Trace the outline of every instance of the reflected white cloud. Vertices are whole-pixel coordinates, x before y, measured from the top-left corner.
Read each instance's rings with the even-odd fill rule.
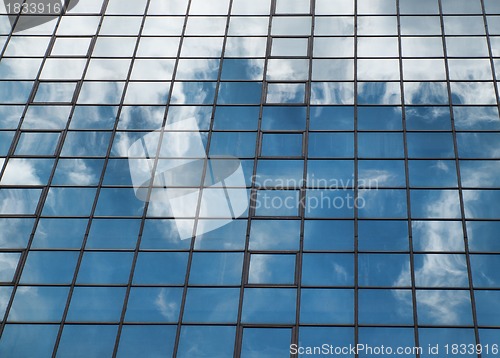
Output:
[[[1,185],[41,185],[43,184],[38,175],[35,167],[33,162],[23,159],[11,159],[8,164],[0,182]],[[1,168],[1,161],[0,166]]]

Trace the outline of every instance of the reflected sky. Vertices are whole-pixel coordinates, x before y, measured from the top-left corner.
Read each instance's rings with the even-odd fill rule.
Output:
[[[126,1],[110,0],[100,25],[100,0],[82,1],[57,26],[54,20],[7,38],[8,22],[0,22],[1,41],[7,43],[0,67],[0,215],[17,217],[0,219],[0,282],[0,314],[5,310],[14,280],[20,280],[0,346],[0,356],[6,349],[22,356],[25,352],[10,343],[28,334],[41,354],[51,350],[38,337],[54,342],[56,330],[16,326],[15,322],[59,323],[73,278],[77,283],[68,309],[69,322],[105,322],[109,325],[66,325],[61,333],[60,354],[111,356],[121,315],[125,321],[118,354],[171,355],[175,341],[179,343],[177,357],[208,356],[207,347],[218,357],[232,356],[235,338],[241,339],[242,357],[287,355],[286,346],[293,339],[291,325],[300,324],[299,340],[316,341],[318,336],[350,343],[354,334],[350,327],[309,327],[305,325],[414,325],[413,309],[418,310],[418,324],[441,328],[421,328],[421,343],[443,342],[453,337],[462,342],[474,342],[471,328],[452,333],[442,326],[473,325],[472,307],[475,302],[478,325],[499,325],[498,298],[500,167],[500,124],[496,84],[500,63],[488,55],[500,56],[499,6],[492,0],[483,1],[488,16],[482,17],[481,1],[435,0],[357,1],[357,18],[353,0],[316,0],[313,8],[308,0]],[[205,188],[202,195],[186,199],[178,221],[163,196],[148,205],[136,198],[127,158],[131,144],[169,124],[176,127],[164,136],[158,167],[174,166],[175,146],[198,158],[231,155],[241,160],[239,189]],[[220,197],[249,198],[251,185],[260,187],[254,198],[288,200],[292,207],[243,209],[239,221]],[[359,327],[359,342],[413,342],[412,329],[392,330]],[[314,201],[354,198],[355,193],[363,202],[362,207],[314,208]],[[351,183],[337,192],[315,187],[314,180],[333,178]],[[187,117],[202,131],[195,146],[179,139],[179,131],[188,133]],[[169,182],[178,195],[187,194],[178,186],[202,184],[179,176]],[[131,155],[147,164],[141,168],[149,179],[148,165],[155,160],[146,152]],[[16,277],[21,251],[30,245],[30,249]],[[276,188],[283,179],[297,183],[306,178],[306,183]],[[180,320],[186,323],[177,334],[172,327]],[[282,323],[281,328],[247,326]],[[240,321],[246,326],[239,331],[230,326]],[[470,288],[479,288],[472,302]],[[156,154],[157,137],[149,150]],[[200,161],[193,170],[201,177]],[[210,177],[203,184],[217,186]],[[43,217],[33,226],[35,213]],[[130,296],[124,286],[131,280]],[[142,23],[144,10],[151,15]],[[140,247],[136,260],[131,251]],[[144,352],[132,351],[143,345]]]

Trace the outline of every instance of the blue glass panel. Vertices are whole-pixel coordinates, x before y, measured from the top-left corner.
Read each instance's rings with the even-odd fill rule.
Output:
[[[126,288],[124,287],[75,287],[68,312],[67,320],[71,322],[79,321],[84,322],[102,322],[106,321],[113,322],[118,322],[122,311]]]
[[[58,161],[57,168],[52,181],[52,184],[57,185],[73,185],[82,186],[97,185],[99,182],[104,163],[104,159],[84,159],[81,158],[77,159],[61,159]],[[127,176],[130,177],[130,173],[127,166]]]
[[[93,219],[86,245],[86,248],[91,249],[107,249],[111,248],[124,249],[135,249],[136,244],[141,222],[138,220],[116,219]]]
[[[241,355],[242,358],[264,358],[287,357],[290,355],[290,346],[292,330],[287,328],[245,328],[243,332]]]
[[[358,156],[364,158],[404,158],[404,154],[403,137],[402,133],[385,133],[382,132],[378,133],[358,133]]]
[[[0,252],[0,262],[2,267],[0,267],[0,282],[12,282],[14,278],[14,275],[16,271],[21,254],[19,253],[4,253]]]
[[[178,358],[191,358],[194,356],[202,358],[210,358],[214,357],[223,358],[232,358],[234,353],[235,327],[225,326],[183,326],[181,330],[179,345],[177,355]]]
[[[295,190],[259,190],[257,193],[255,205],[255,211],[257,216],[298,216],[299,206],[299,191]]]
[[[260,108],[257,106],[217,106],[214,121],[214,130],[257,130]]]
[[[465,216],[468,218],[472,218],[495,219],[500,218],[500,207],[498,204],[500,200],[500,190],[464,190],[463,194],[465,210]]]
[[[354,191],[349,189],[345,190],[340,189],[324,190],[314,190],[307,190],[305,206],[305,214],[307,218],[352,218],[354,214]]]
[[[62,334],[56,357],[89,358],[108,357],[112,356],[118,327],[114,325],[65,325]]]
[[[469,286],[466,260],[464,255],[440,254],[419,254],[414,256],[415,283],[417,287],[467,287]]]
[[[351,83],[342,82],[344,83],[330,82],[313,82],[311,85],[311,104],[354,104],[354,85]]]
[[[359,212],[359,216],[362,218],[407,218],[407,208],[406,191],[404,190],[374,189],[370,190],[360,190],[357,205]]]
[[[364,289],[359,291],[359,322],[365,324],[404,324],[413,325],[412,300],[412,294],[411,290],[392,290],[372,289],[368,290]]]
[[[470,292],[465,290],[417,290],[417,309],[419,324],[426,325],[443,325],[447,326],[462,325],[472,325],[472,311],[470,297]]]
[[[446,350],[445,345],[448,345],[449,353],[451,353],[452,345],[455,344],[475,344],[476,343],[473,329],[461,328],[419,328],[419,336],[420,346],[423,348],[421,357],[429,358],[434,357],[438,354],[452,355],[450,354],[445,354]],[[460,354],[460,356],[469,357],[477,357],[477,355]]]
[[[358,183],[359,187],[366,188],[376,189],[380,187],[406,187],[406,182],[404,160],[392,160],[388,161],[382,160],[360,160],[358,163]]]
[[[186,272],[187,260],[188,256],[187,253],[178,252],[176,253],[162,252],[156,253],[140,252],[137,259],[137,263],[135,268],[134,283],[139,284],[184,284]]]
[[[474,291],[475,298],[478,324],[481,325],[491,325],[496,326],[500,325],[500,291]]]
[[[409,255],[403,254],[360,254],[358,258],[359,277],[358,281],[360,286],[375,286],[398,287],[411,287],[410,262]]]
[[[352,324],[354,321],[354,291],[343,289],[301,289],[301,296],[300,322],[304,324],[310,323],[315,324]]]
[[[220,104],[259,104],[261,99],[262,91],[262,83],[258,82],[221,82],[219,91],[218,102]]]
[[[500,188],[500,161],[486,160],[479,160],[475,161],[469,160],[462,160],[460,163],[460,167],[462,184],[464,187],[477,188]]]
[[[358,103],[367,105],[372,104],[401,104],[401,91],[399,83],[383,82],[358,82]]]
[[[248,282],[252,284],[295,284],[295,267],[296,255],[288,255],[252,254],[250,260],[249,275]]]
[[[177,229],[176,222],[179,224],[188,223],[192,226],[195,223],[191,220],[153,220],[149,219],[145,221],[141,242],[141,249],[189,249],[191,240],[181,240]]]
[[[49,156],[54,155],[57,144],[59,140],[60,134],[58,133],[40,133],[31,132],[27,133],[22,133],[20,137],[16,147],[15,154],[20,155],[47,155]]]
[[[425,251],[429,252],[436,251],[464,251],[464,236],[462,222],[458,221],[412,221],[412,233],[414,250],[419,251]]]
[[[472,252],[477,251],[500,251],[500,240],[498,240],[498,232],[500,232],[500,222],[473,222],[467,221],[467,227],[469,248]]]
[[[358,107],[358,130],[402,130],[402,114],[401,107]]]
[[[215,250],[241,250],[245,247],[245,243],[247,226],[247,220],[234,220],[227,224],[217,229],[201,235],[198,235],[195,240],[195,249],[200,250],[204,249]],[[203,219],[199,221],[203,224]]]
[[[300,358],[310,357],[313,354],[320,354],[321,350],[318,351],[326,341],[330,346],[327,351],[323,351],[324,354],[331,352],[330,347],[333,347],[335,354],[335,348],[340,349],[344,347],[354,346],[354,329],[349,327],[299,327],[299,343],[297,349]],[[343,358],[353,358],[354,354],[349,354],[349,350],[348,349],[344,355],[341,351],[336,355]],[[290,353],[294,353],[294,348],[293,346]],[[303,347],[302,352],[298,350]]]
[[[461,158],[498,158],[498,152],[500,140],[499,141],[500,135],[497,133],[457,133],[458,150]]]
[[[337,220],[333,221],[323,220],[306,220],[304,223],[304,250],[335,251],[353,251],[354,247],[354,225],[353,221],[343,221]]]
[[[453,142],[453,138],[451,133],[407,133],[408,149],[408,154],[410,158],[452,158],[455,156]]]
[[[305,130],[306,124],[306,107],[295,107],[273,106],[271,107],[267,106],[263,108],[262,120],[262,124],[261,126],[263,130]]]
[[[500,130],[500,121],[497,107],[485,107],[473,106],[463,107],[453,106],[455,127],[458,130]]]
[[[174,347],[176,331],[176,326],[159,326],[155,325],[151,326],[127,325],[123,327],[120,338],[120,342],[118,348],[117,357],[122,358],[135,358],[141,356],[153,358],[167,357],[172,355]]]
[[[15,106],[3,105],[0,109],[0,116],[2,117],[2,121],[0,121],[0,129],[17,129],[21,117],[24,110],[24,106]],[[6,141],[6,143],[0,140],[0,148],[4,148],[6,146],[8,151],[10,144],[11,139]],[[13,135],[13,132],[0,132],[0,139],[4,134],[9,134]],[[36,105],[28,109],[28,113],[35,111]],[[27,114],[23,123],[27,123]],[[1,155],[4,155],[0,149]]]
[[[37,226],[32,246],[34,248],[80,248],[85,234],[88,223],[88,219],[54,219],[46,218],[40,220]]]
[[[300,188],[303,183],[304,162],[300,160],[258,160],[257,173],[256,172],[255,182],[258,187],[283,189],[286,188]]]
[[[53,166],[54,160],[50,159],[17,159],[13,158],[8,160],[4,173],[0,182],[3,185],[47,185]]]
[[[111,132],[69,132],[66,137],[61,154],[63,156],[81,156],[85,157],[100,156],[105,156],[108,149],[111,136]]]
[[[451,131],[451,121],[449,107],[414,107],[408,106],[406,109],[406,121],[408,130],[446,130]]]
[[[303,254],[302,269],[302,286],[350,286],[354,285],[354,256],[351,254]]]
[[[103,188],[100,192],[95,214],[98,216],[142,216],[144,209],[144,202],[141,201],[136,197],[132,188]]]
[[[0,287],[0,299],[2,300],[0,304],[0,316],[3,317],[6,311],[8,302],[10,301],[11,295],[13,290],[13,286],[2,286],[4,287]],[[0,347],[1,345],[1,339],[0,341]]]
[[[405,82],[404,85],[405,96],[405,100],[407,104],[444,105],[449,103],[448,94],[446,83],[440,82]]]
[[[354,161],[350,160],[309,160],[307,164],[307,184],[309,188],[317,189],[321,188],[334,189],[341,188],[345,189],[354,187]]]
[[[133,287],[130,292],[129,298],[127,304],[127,309],[125,317],[125,322],[177,322],[179,318],[179,313],[183,288],[153,288]]]
[[[111,106],[76,106],[71,120],[70,127],[72,129],[112,129],[115,123],[117,111],[117,107]]]
[[[457,175],[455,162],[450,160],[410,160],[409,165],[410,185],[418,187],[457,187],[458,185]]]
[[[251,226],[249,246],[250,250],[298,250],[300,242],[300,220],[253,220]],[[280,235],[275,235],[278,231]]]
[[[7,321],[12,322],[26,321],[31,322],[48,322],[46,321],[60,322],[65,306],[69,289],[68,287],[20,287],[16,292],[11,310]]]
[[[264,64],[264,60],[260,60],[236,59],[224,59],[223,64],[221,76],[221,80],[262,80],[263,74]]]
[[[256,135],[255,133],[249,133],[239,132],[235,133],[225,132],[217,132],[212,134],[211,140],[210,151],[210,156],[225,155],[231,155],[237,157],[252,157],[255,155]]]
[[[302,146],[303,138],[302,134],[264,134],[262,140],[262,156],[302,156]]]
[[[182,320],[185,322],[222,323],[231,323],[236,322],[237,318],[240,288],[189,288],[187,294],[184,312]]]
[[[118,125],[118,129],[148,129],[155,130],[161,127],[163,122],[163,118],[165,113],[165,107],[161,106],[124,106],[121,111]]]
[[[26,247],[29,238],[33,227],[34,219],[24,219],[4,218],[0,218],[0,248],[22,248]]]
[[[107,164],[103,182],[104,185],[123,185],[132,186],[131,173],[128,160],[126,159],[110,159]]]
[[[243,262],[243,253],[220,253],[194,253],[193,256],[190,270],[189,283],[192,285],[239,285],[241,282],[241,278]]]
[[[500,267],[500,255],[470,255],[472,275],[474,287],[500,288],[500,272],[497,267]]]
[[[296,313],[296,289],[266,288],[246,288],[244,294],[242,316],[242,322],[249,323],[294,323]]]
[[[45,252],[41,251],[31,251],[24,266],[20,282],[24,284],[32,283],[57,284],[70,284],[73,278],[79,254],[78,252],[67,252],[49,251]]]
[[[313,106],[310,111],[310,130],[354,130],[354,108],[351,106]]]
[[[31,325],[7,324],[0,340],[0,355],[4,357],[32,357],[35,351],[37,356],[42,357],[51,357],[59,327],[59,325]]]
[[[11,145],[12,140],[14,137],[15,132],[11,131],[1,131],[0,134],[0,155],[5,156],[8,154],[9,149]]]
[[[366,221],[362,220],[358,222],[358,247],[360,251],[409,251],[408,226],[407,221]]]
[[[498,355],[499,351],[497,350],[499,347],[498,339],[499,335],[499,329],[479,329],[480,341],[483,347],[482,352],[482,357],[494,357]]]
[[[408,349],[408,351],[405,350],[403,354],[400,353],[401,356],[408,357],[416,357],[415,352],[417,352],[412,350],[415,346],[414,332],[413,328],[372,328],[364,327],[359,329],[359,343],[364,346],[363,350],[359,351],[359,357],[376,357],[376,356],[374,347],[385,347],[385,352],[392,351],[394,355],[400,347],[404,349]]]
[[[354,156],[354,137],[352,133],[309,133],[309,145],[308,154],[310,158],[326,158],[330,157],[349,158]]]
[[[411,204],[412,216],[415,218],[461,218],[459,195],[458,191],[454,190],[411,190]]]
[[[172,96],[171,103],[178,104],[211,104],[214,102],[216,86],[216,82],[175,82],[173,91],[172,92]],[[167,102],[167,98],[163,98],[157,103],[163,103]]]
[[[2,81],[0,84],[0,93],[2,93],[2,99],[3,103],[25,103],[28,99],[29,96],[32,89],[33,82],[23,81]]]
[[[34,215],[40,196],[42,192],[41,189],[7,189],[3,188],[0,192],[0,200],[3,204],[0,208],[0,214],[7,215]]]
[[[133,252],[85,252],[83,256],[77,279],[77,283],[82,284],[120,284],[128,283],[133,256]]]
[[[42,213],[45,216],[89,216],[94,200],[96,189],[90,188],[81,189],[69,188],[55,188],[51,187],[49,191]]]

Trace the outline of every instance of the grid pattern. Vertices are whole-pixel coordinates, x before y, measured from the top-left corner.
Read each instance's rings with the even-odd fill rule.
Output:
[[[6,14],[0,16],[0,102],[0,305],[1,323],[0,356],[75,357],[139,356],[210,357],[289,357],[291,344],[305,346],[361,344],[425,348],[408,357],[429,357],[428,345],[481,344],[489,351],[461,354],[473,357],[497,356],[491,345],[500,344],[500,207],[500,134],[498,72],[500,57],[500,2],[493,0],[216,0],[86,0],[65,15],[31,29],[13,33]],[[245,177],[245,190],[252,205],[237,219],[216,208],[205,209],[201,200],[213,191],[207,160],[203,161],[201,182],[177,177],[174,189],[200,188],[200,194],[188,215],[176,217],[166,202],[136,199],[129,172],[130,144],[159,129],[153,172],[169,159],[164,150],[175,131],[164,127],[194,117],[209,158],[227,154],[239,158]],[[204,225],[233,218],[231,223],[211,232],[201,234]],[[181,241],[177,229],[181,224],[193,232],[190,239]],[[148,189],[148,198],[163,185],[152,181]]]

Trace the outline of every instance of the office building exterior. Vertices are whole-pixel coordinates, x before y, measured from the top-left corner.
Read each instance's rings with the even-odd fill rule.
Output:
[[[500,0],[73,0],[64,15],[58,15],[55,1],[4,2],[0,23],[0,357],[296,357],[300,356],[499,357],[500,337],[500,131],[498,78],[500,69]]]

